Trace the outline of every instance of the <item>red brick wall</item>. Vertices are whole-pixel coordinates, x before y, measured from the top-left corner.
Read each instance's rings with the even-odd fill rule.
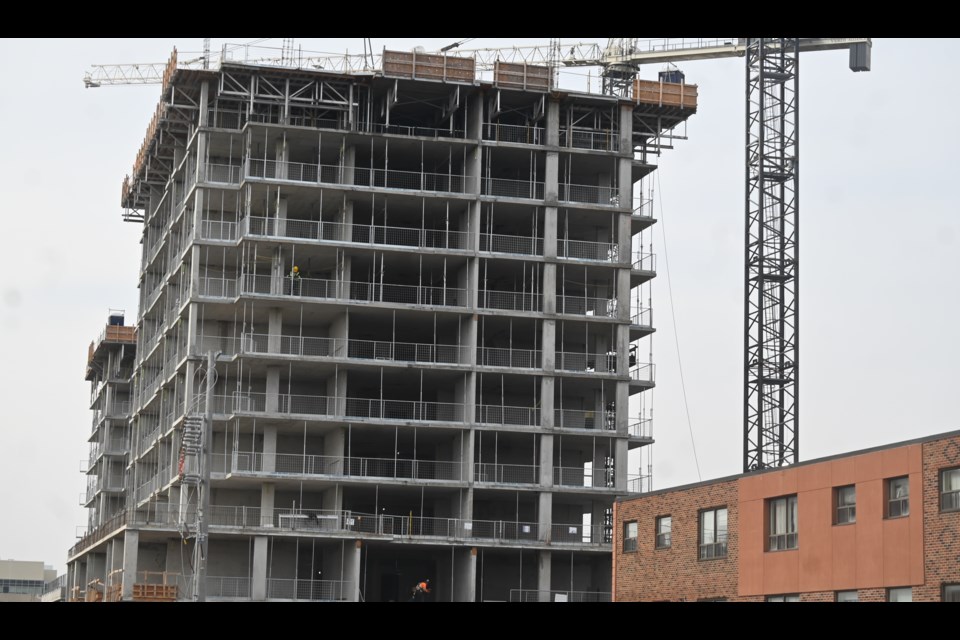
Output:
[[[923,502],[924,524],[924,562],[925,584],[913,588],[913,601],[941,601],[941,587],[943,583],[960,583],[960,512],[940,512],[940,470],[960,466],[960,436],[948,439],[929,442],[923,444]]]
[[[722,597],[732,600],[737,596],[737,553],[738,493],[736,480],[706,486],[648,496],[618,504],[614,540],[616,601],[695,601],[700,599]],[[727,558],[699,561],[698,512],[702,509],[723,506],[728,508],[728,553]],[[672,518],[672,548],[655,550],[655,518],[669,514]],[[624,522],[638,521],[638,543],[636,552],[623,553]]]

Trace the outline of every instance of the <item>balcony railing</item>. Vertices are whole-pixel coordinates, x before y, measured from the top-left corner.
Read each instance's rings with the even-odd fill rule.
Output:
[[[544,129],[540,127],[533,127],[518,125],[512,125],[492,123],[485,123],[483,129],[483,139],[503,142],[538,145],[544,144]]]
[[[608,243],[574,240],[557,239],[557,257],[563,258],[596,261],[612,263],[619,261],[619,245],[615,243]]]
[[[274,336],[267,334],[248,334],[242,336],[240,347],[244,353],[274,354],[319,357],[329,357],[451,364],[464,364],[468,362],[469,347],[457,345],[360,340],[348,340],[324,337]]]
[[[639,382],[654,383],[655,374],[655,365],[652,363],[640,363],[630,369],[629,373],[630,379]]]
[[[499,178],[483,178],[481,181],[483,195],[540,200],[544,198],[544,182],[516,180]]]
[[[655,254],[651,253],[635,252],[632,257],[632,270],[637,271],[656,271],[656,265]]]
[[[579,467],[554,467],[554,483],[559,486],[587,487],[602,488],[612,488],[614,485],[615,478],[613,469],[587,469],[583,466]]]
[[[489,290],[483,289],[478,292],[478,306],[485,309],[542,312],[542,294]]]
[[[557,313],[564,314],[603,317],[616,317],[618,305],[616,298],[601,298],[581,296],[565,295],[556,295]]]
[[[367,477],[427,480],[460,481],[462,474],[462,463],[451,461],[307,455],[282,453],[266,454],[259,452],[240,452],[229,454],[213,454],[213,471],[227,473],[266,473],[308,475],[325,475],[341,477]]]
[[[457,175],[450,173],[438,173],[377,169],[267,160],[249,159],[249,177],[254,178],[294,181],[298,182],[336,184],[422,191],[456,193],[472,192],[473,181],[471,176]]]
[[[500,234],[480,233],[479,251],[483,252],[539,256],[543,256],[543,238],[531,236],[521,236]]]
[[[510,589],[510,602],[612,602],[611,592],[589,591],[569,591],[559,590],[541,591],[534,589]]]
[[[424,248],[459,249],[463,250],[471,248],[470,233],[460,231],[440,229],[424,229],[314,221],[307,220],[249,217],[244,219],[243,226],[244,233],[251,236],[280,237],[322,241],[347,242],[362,244]]]
[[[615,187],[598,186],[592,185],[568,184],[562,183],[558,185],[558,199],[564,202],[583,203],[616,207],[620,207],[619,189]]]
[[[476,421],[481,424],[509,425],[522,426],[540,426],[540,409],[533,407],[525,407],[478,404],[476,408]]]
[[[616,352],[609,352],[604,354],[565,352],[556,352],[555,362],[557,370],[576,372],[617,373],[617,357]]]
[[[521,484],[537,484],[539,480],[539,467],[535,465],[528,465],[485,463],[475,463],[475,482],[480,483]]]
[[[631,324],[641,326],[652,326],[652,309],[649,307],[633,307],[631,310]]]
[[[557,428],[580,429],[594,429],[615,430],[615,425],[612,421],[607,419],[605,412],[592,411],[588,410],[560,409],[556,409],[554,417],[554,426]]]
[[[619,139],[617,131],[607,130],[589,130],[561,127],[559,131],[559,146],[577,148],[608,151],[619,151]]]
[[[251,581],[249,577],[208,576],[206,579],[206,594],[208,598],[226,598],[247,599],[251,597]]]
[[[503,367],[532,369],[541,368],[541,351],[537,350],[487,347],[477,347],[477,366]]]
[[[242,167],[235,165],[229,165],[208,163],[206,166],[206,181],[211,183],[234,184],[240,184],[242,172]]]
[[[628,427],[628,435],[633,438],[652,438],[652,419],[648,418],[631,423]]]
[[[349,588],[353,583],[349,581],[300,579],[281,579],[269,578],[267,582],[267,599],[321,601],[342,601],[349,592]]]
[[[338,398],[330,396],[319,396],[280,394],[276,395],[276,406],[267,407],[268,394],[251,392],[238,392],[228,396],[222,395],[214,396],[214,411],[219,414],[252,413],[271,413],[393,420],[460,422],[464,419],[463,406],[457,403],[357,398]]]

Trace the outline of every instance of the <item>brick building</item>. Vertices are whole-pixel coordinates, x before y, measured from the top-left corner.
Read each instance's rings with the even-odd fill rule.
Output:
[[[960,601],[960,430],[810,461],[785,468],[740,475],[658,491],[614,503],[613,597],[615,601],[695,601],[699,600],[774,601]]]

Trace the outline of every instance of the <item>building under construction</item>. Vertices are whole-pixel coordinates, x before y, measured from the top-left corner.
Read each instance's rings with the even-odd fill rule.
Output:
[[[377,69],[334,73],[295,61],[221,61],[212,68],[185,68],[173,57],[164,74],[161,99],[121,195],[125,218],[143,224],[139,309],[135,328],[114,318],[88,354],[94,416],[85,503],[90,509],[89,529],[69,553],[68,580],[73,599],[288,600],[409,601],[413,585],[428,578],[435,601],[610,599],[613,500],[648,489],[649,471],[639,449],[653,442],[645,393],[655,385],[648,337],[654,332],[649,287],[656,270],[651,245],[652,206],[644,182],[674,128],[696,111],[696,87],[678,82],[636,80],[626,96],[560,91],[549,67],[498,63],[483,81],[475,58],[384,51]]]

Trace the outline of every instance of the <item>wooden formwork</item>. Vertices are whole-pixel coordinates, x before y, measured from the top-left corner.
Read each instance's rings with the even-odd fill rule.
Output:
[[[175,602],[177,599],[177,585],[146,584],[133,584],[133,600],[144,602]]]
[[[550,88],[551,78],[551,72],[550,67],[523,63],[507,63],[496,61],[494,68],[494,84],[506,88],[517,88],[527,90],[547,92]]]
[[[383,71],[385,76],[464,82],[472,83],[475,78],[475,62],[473,58],[462,58],[458,57],[415,52],[402,52],[383,50]]]
[[[697,105],[697,86],[679,83],[671,83],[647,80],[637,79],[633,82],[633,100],[639,103],[695,109]]]

